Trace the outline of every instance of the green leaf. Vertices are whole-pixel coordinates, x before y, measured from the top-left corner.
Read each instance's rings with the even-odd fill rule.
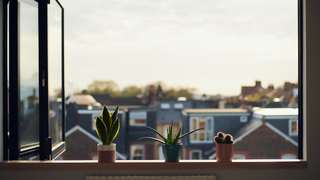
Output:
[[[111,116],[110,112],[105,104],[102,111],[101,117],[104,122],[106,126],[108,131],[110,131],[112,124]]]
[[[104,145],[106,145],[108,137],[107,134],[107,132],[108,134],[107,129],[105,124],[100,117],[96,117],[95,121],[95,125],[96,131],[100,139]]]
[[[161,137],[164,141],[168,143],[168,139],[164,137],[156,130],[148,126],[145,127],[153,131]]]
[[[180,136],[179,139],[180,139],[186,136],[199,130],[204,129],[204,126],[203,128],[199,128],[189,132]]]
[[[159,142],[163,144],[166,144],[165,141],[155,138],[151,137],[141,137],[143,138],[139,138],[137,141],[144,139],[148,139],[153,140]]]
[[[111,144],[112,142],[116,137],[119,131],[120,127],[120,120],[117,118],[115,122],[113,124],[111,128],[111,130],[108,136],[109,136],[108,139],[108,140],[107,144]]]
[[[177,143],[180,138],[181,130],[181,126],[177,135],[176,134],[173,144],[177,144]]]
[[[119,107],[118,105],[112,115],[112,119],[111,117],[112,121],[113,124],[117,119],[118,117],[117,118],[118,115]]]

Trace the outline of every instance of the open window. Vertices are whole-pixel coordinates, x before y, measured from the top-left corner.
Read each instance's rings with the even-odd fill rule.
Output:
[[[4,159],[12,160],[29,159],[51,160],[61,154],[65,149],[65,123],[64,80],[64,26],[63,28],[64,10],[62,4],[57,0],[46,1],[46,0],[12,0],[7,2],[6,12],[3,14],[9,18],[4,18],[6,26],[4,30],[8,38],[5,45],[7,52],[4,57],[8,66],[8,71],[4,76],[6,86],[4,96],[8,101],[5,107],[8,111],[7,121],[4,121],[4,152],[9,151],[9,153],[4,153]]]

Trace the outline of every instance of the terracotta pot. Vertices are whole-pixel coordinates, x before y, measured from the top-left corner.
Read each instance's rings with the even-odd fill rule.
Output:
[[[227,161],[231,162],[233,157],[233,143],[216,143],[216,156],[217,162],[229,162]]]
[[[98,158],[98,162],[101,163],[110,163],[115,162],[116,158],[116,144],[112,143],[111,145],[107,145],[99,144],[97,146]]]
[[[182,148],[182,144],[180,143],[181,144],[169,145],[162,145],[163,152],[165,160],[165,162],[179,162],[181,154]]]

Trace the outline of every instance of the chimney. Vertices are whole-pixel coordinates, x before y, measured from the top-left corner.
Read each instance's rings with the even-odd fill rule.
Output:
[[[273,85],[269,85],[268,87],[268,91],[274,90],[274,86]]]
[[[148,104],[156,104],[157,102],[156,91],[154,86],[152,85],[149,86],[148,95]]]
[[[261,81],[257,81],[254,83],[256,83],[255,87],[259,87],[257,86],[261,87]]]
[[[284,87],[284,91],[287,91],[292,89],[292,84],[289,82],[285,82]]]

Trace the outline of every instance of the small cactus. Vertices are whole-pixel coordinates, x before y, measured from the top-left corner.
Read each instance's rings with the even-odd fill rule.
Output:
[[[217,143],[233,143],[233,139],[232,135],[228,134],[225,134],[221,132],[219,132],[218,131],[217,136],[214,137],[214,141]]]

